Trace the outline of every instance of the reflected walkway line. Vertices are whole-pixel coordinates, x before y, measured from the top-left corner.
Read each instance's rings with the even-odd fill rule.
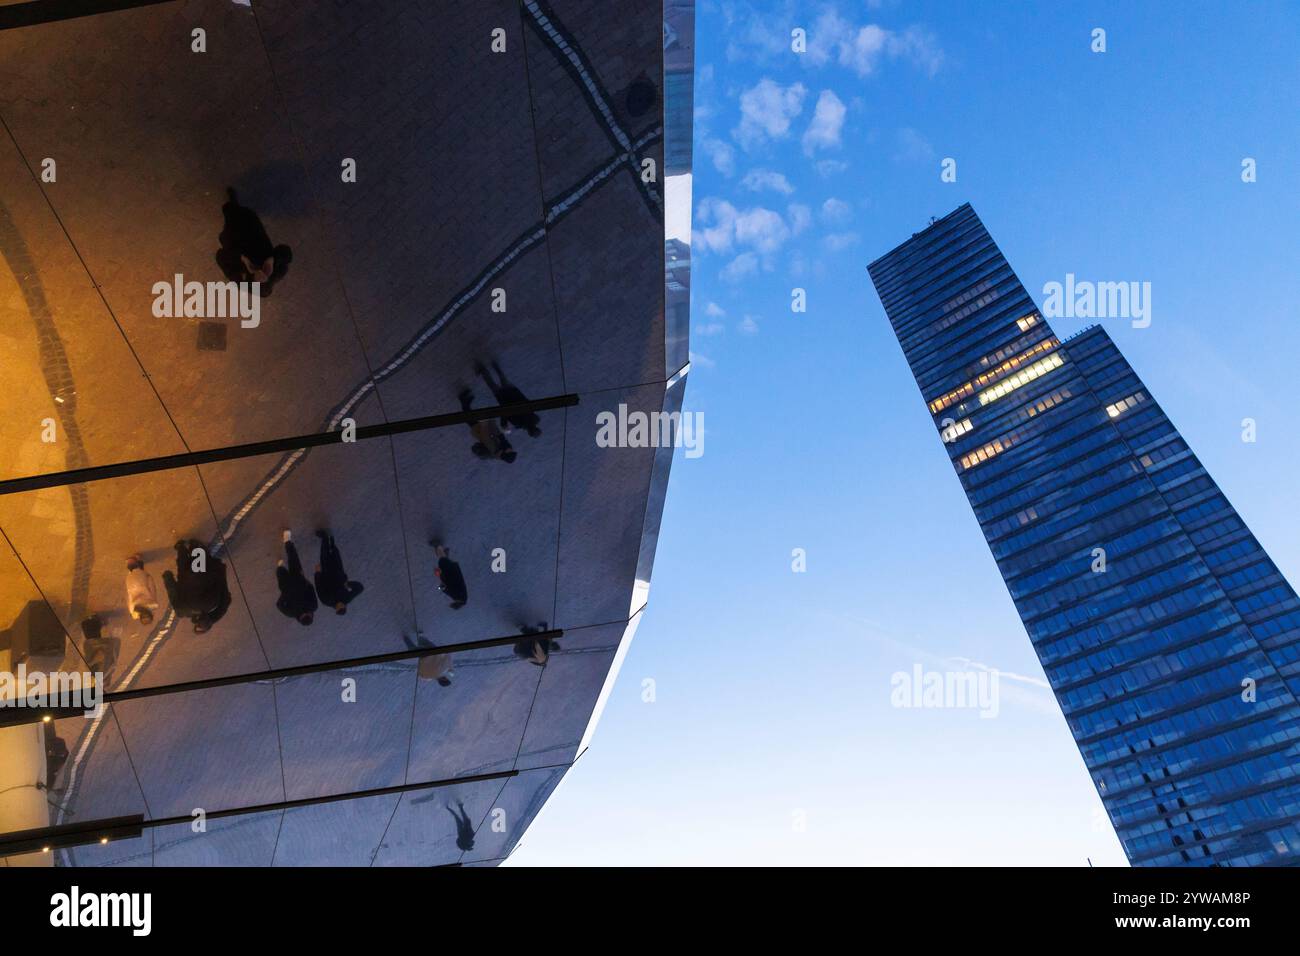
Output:
[[[615,145],[621,148],[638,189],[655,215],[663,216],[663,203],[661,196],[643,177],[638,153],[643,143],[632,144],[629,136],[616,119],[608,102],[608,96],[584,59],[580,46],[557,19],[556,15],[538,0],[524,0],[523,6],[532,18],[532,24],[558,57],[563,67],[577,83],[593,112],[601,120],[607,134]]]
[[[76,384],[68,356],[45,295],[40,270],[32,257],[25,240],[4,203],[0,201],[0,253],[10,270],[24,300],[36,334],[40,369],[65,437],[65,465],[82,468],[89,460],[76,416],[77,410]],[[87,489],[72,486],[69,490],[74,522],[74,563],[69,598],[70,617],[81,618],[87,603],[94,557],[93,529]]]

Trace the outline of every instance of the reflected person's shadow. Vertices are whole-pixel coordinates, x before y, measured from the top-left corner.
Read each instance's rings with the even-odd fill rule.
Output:
[[[457,833],[456,842],[457,847],[463,851],[473,850],[475,838],[475,829],[464,807],[463,801],[457,801],[457,809],[453,810],[451,806],[447,804],[446,808],[455,820]],[[424,796],[411,799],[412,804],[423,804],[439,798],[439,793],[435,791]]]
[[[463,851],[471,851],[474,847],[475,831],[462,803],[458,801],[457,805],[459,812],[454,811],[448,804],[447,809],[456,821],[457,835],[456,846]]]
[[[219,237],[220,248],[215,255],[215,260],[228,280],[236,282],[259,282],[259,294],[264,297],[270,295],[275,284],[285,275],[292,260],[292,251],[288,245],[273,245],[264,225],[256,212],[240,204],[235,190],[228,189],[228,200],[222,207],[224,225]]]

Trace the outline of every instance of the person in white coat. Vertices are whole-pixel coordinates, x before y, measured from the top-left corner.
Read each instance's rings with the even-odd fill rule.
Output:
[[[128,608],[133,618],[146,626],[152,624],[154,613],[159,606],[156,594],[156,586],[153,577],[145,570],[143,560],[139,554],[134,554],[127,558],[126,590]]]

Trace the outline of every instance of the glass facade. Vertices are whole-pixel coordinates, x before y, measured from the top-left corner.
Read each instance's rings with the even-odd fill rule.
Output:
[[[404,0],[322,6],[262,0],[255,4],[140,4],[68,18],[38,16],[0,34],[0,295],[5,381],[0,407],[0,865],[488,865],[506,858],[589,740],[645,605],[674,448],[655,442],[600,443],[603,416],[656,418],[681,410],[689,347],[689,249],[665,233],[665,178],[665,99],[672,103],[675,167],[688,172],[693,3],[672,4],[672,92],[664,92],[666,33],[662,10],[629,0],[479,0],[417,9]],[[18,675],[85,675],[103,707],[41,705]],[[225,279],[257,313],[217,309]]]
[[[1300,601],[1104,330],[1094,325],[1062,341],[1057,337],[970,206],[965,204],[870,265],[869,272],[915,379],[1128,858],[1136,866],[1290,865],[1300,859]]]

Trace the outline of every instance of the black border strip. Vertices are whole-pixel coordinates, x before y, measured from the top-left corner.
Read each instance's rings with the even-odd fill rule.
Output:
[[[10,29],[91,16],[172,2],[174,0],[33,0],[29,2],[0,7],[0,30]]]
[[[35,490],[153,472],[320,446],[343,443],[343,431],[335,430],[133,461],[30,476],[0,481],[0,495],[16,494]],[[464,411],[357,427],[354,434],[357,441],[474,422],[487,419],[515,417],[523,413],[576,406],[580,402],[577,394],[566,394],[527,402],[485,407]]]

